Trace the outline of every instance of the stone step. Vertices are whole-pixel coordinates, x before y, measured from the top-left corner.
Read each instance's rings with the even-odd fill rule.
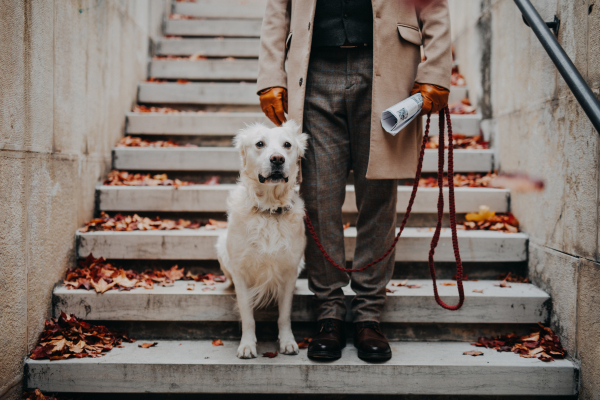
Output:
[[[74,290],[61,286],[54,289],[54,316],[62,311],[80,316],[86,320],[115,321],[239,321],[239,315],[236,309],[235,291],[230,287],[228,282],[215,284],[216,290],[203,292],[204,284],[196,281],[194,290],[188,290],[188,281],[176,281],[172,287],[139,288],[128,291],[111,290],[99,295],[92,291],[81,289]],[[527,323],[535,324],[548,318],[549,295],[531,284],[513,283],[509,289],[494,286],[498,281],[465,281],[465,306],[454,313],[441,308],[434,299],[431,280],[411,280],[409,284],[422,284],[421,288],[416,289],[388,286],[394,293],[387,293],[387,299],[380,322],[409,323]],[[298,279],[291,316],[293,321],[315,321],[315,306],[313,293],[309,291],[307,279]],[[442,281],[438,281],[438,289],[441,297],[447,304],[456,304],[458,300],[457,286],[442,286]],[[278,313],[276,306],[256,311],[255,315],[256,321],[276,321]],[[344,287],[348,304],[355,293],[348,287]],[[474,289],[483,290],[483,293],[474,293]]]
[[[452,126],[454,134],[463,134],[467,136],[475,136],[480,134],[480,124],[482,116],[479,114],[466,114],[468,115],[453,114],[451,117]],[[439,117],[436,115],[432,115],[430,125],[430,136],[439,136]],[[423,117],[423,128],[426,124],[426,117]]]
[[[223,83],[201,82],[179,83],[151,83],[143,82],[138,85],[138,100],[140,103],[157,104],[189,104],[212,105],[259,105],[259,98],[256,92],[256,84],[243,82],[239,83]]]
[[[233,136],[248,123],[261,122],[273,126],[262,112],[184,112],[175,114],[143,113],[126,112],[127,121],[126,132],[129,134],[162,135],[168,134],[210,136],[218,135]],[[472,136],[479,135],[481,115],[452,115],[453,132]],[[431,116],[430,135],[435,136],[439,134],[438,116]],[[235,87],[236,83],[221,83],[212,85],[230,85],[226,88]],[[159,84],[148,83],[143,85],[176,85],[167,83]],[[160,86],[152,92],[155,96],[160,93]],[[207,85],[209,84],[189,83],[184,85]],[[422,124],[425,126],[425,116]],[[246,84],[241,86],[245,89]],[[254,84],[247,84],[248,87]]]
[[[468,97],[468,87],[466,86],[451,86],[450,91],[448,102],[450,104],[456,103]]]
[[[557,360],[548,364],[536,359],[522,358],[510,352],[498,352],[492,349],[478,348],[484,355],[479,357],[465,356],[463,352],[476,349],[467,342],[390,342],[394,356],[390,361],[378,364],[366,363],[358,359],[356,349],[349,342],[339,360],[326,363],[309,360],[305,349],[295,356],[278,355],[274,358],[261,357],[264,352],[278,350],[275,342],[259,342],[257,348],[260,357],[242,361],[235,356],[239,342],[224,341],[224,346],[213,346],[211,341],[158,341],[156,346],[148,349],[139,348],[137,343],[124,343],[123,348],[115,348],[100,358],[69,359],[56,361],[27,359],[25,363],[25,386],[30,389],[38,388],[44,392],[129,393],[225,393],[338,394],[487,395],[529,395],[546,396],[573,395],[577,393],[577,368],[570,360]]]
[[[252,37],[259,38],[262,24],[262,19],[238,19],[228,18],[226,19],[168,19],[165,24],[165,35],[176,36],[218,37]]]
[[[156,55],[164,55],[187,56],[198,54],[208,57],[240,57],[257,58],[259,53],[260,41],[258,38],[160,38],[157,43]]]
[[[113,151],[113,165],[114,169],[133,171],[137,170],[152,171],[238,171],[240,167],[240,157],[237,149],[229,147],[166,148],[115,147]],[[491,170],[493,165],[493,150],[454,150],[454,172],[486,172]],[[438,172],[438,150],[426,149],[423,164],[423,172]]]
[[[272,127],[273,125],[262,112],[203,112],[199,113],[193,112],[186,112],[174,114],[144,113],[126,112],[126,133],[132,135],[180,135],[203,136],[228,136],[233,137],[239,130],[244,128],[248,124],[256,122],[260,122]]]
[[[226,212],[226,202],[229,192],[236,186],[231,184],[219,185],[197,185],[177,187],[159,186],[112,186],[98,185],[96,189],[99,197],[99,209],[103,211],[119,211],[142,212],[148,211],[165,212]],[[480,205],[488,205],[492,211],[501,212],[508,211],[510,191],[506,189],[472,188],[455,188],[456,213],[476,212]],[[413,207],[413,213],[437,213],[438,188],[419,188]],[[412,186],[398,186],[397,212],[402,213],[406,210],[412,190]],[[350,185],[346,187],[346,199],[341,211],[348,213],[353,213],[357,212],[354,186]],[[448,212],[448,189],[445,187],[445,212]]]
[[[208,18],[229,18],[252,19],[262,19],[263,17],[267,1],[265,0],[196,0],[193,2],[174,2],[173,13],[190,16]]]
[[[173,60],[165,59],[153,59],[151,63],[150,76],[162,79],[214,80],[248,80],[246,81],[256,80],[258,75],[258,61],[249,59],[227,60],[199,60],[193,61],[185,59],[177,59]]]
[[[108,259],[157,260],[216,260],[215,244],[222,231],[208,230],[201,228],[164,231],[101,231],[84,233],[76,232],[78,257],[84,258],[91,253],[96,257],[103,257]],[[511,262],[526,261],[528,237],[525,233],[506,233],[491,231],[470,231],[458,230],[458,240],[463,262]],[[406,228],[396,247],[395,260],[405,262],[427,260],[434,228]],[[435,260],[439,262],[454,262],[454,256],[450,228],[444,228],[441,233],[439,243],[435,253]],[[346,260],[352,260],[356,241],[356,229],[352,227],[344,230]]]

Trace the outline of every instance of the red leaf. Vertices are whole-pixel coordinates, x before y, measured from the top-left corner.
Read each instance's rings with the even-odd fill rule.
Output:
[[[217,340],[213,340],[212,343],[213,346],[224,346],[224,343],[220,340],[222,339],[215,339]]]
[[[263,357],[273,358],[277,356],[278,354],[278,352],[276,351],[274,352],[267,352],[263,353]]]

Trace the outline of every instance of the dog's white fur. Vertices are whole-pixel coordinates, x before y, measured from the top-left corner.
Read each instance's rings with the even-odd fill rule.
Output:
[[[299,167],[299,160],[304,154],[307,144],[308,135],[301,133],[298,125],[293,121],[288,121],[280,127],[270,129],[261,124],[254,124],[239,132],[234,142],[241,154],[242,166],[238,182],[228,199],[228,231],[219,238],[216,245],[219,262],[227,278],[234,284],[242,323],[242,338],[236,355],[240,358],[257,358],[254,310],[276,300],[279,308],[278,326],[279,330],[279,352],[283,354],[298,354],[299,350],[291,329],[290,317],[293,294],[297,277],[304,265],[303,255],[306,244],[304,221],[304,203],[294,188]],[[274,156],[284,156],[285,162],[275,167],[270,159]],[[280,207],[285,211],[277,212]],[[274,168],[279,174],[273,174]],[[287,149],[286,144],[292,145]],[[276,178],[268,179],[271,175]]]

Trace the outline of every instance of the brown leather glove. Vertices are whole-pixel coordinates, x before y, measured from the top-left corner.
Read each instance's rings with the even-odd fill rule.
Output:
[[[415,83],[411,92],[411,96],[420,92],[423,98],[423,105],[421,115],[434,114],[438,113],[441,110],[448,105],[449,90],[436,85],[427,84],[423,84],[415,82]]]
[[[273,87],[264,90],[259,93],[260,99],[260,105],[262,110],[265,114],[275,125],[280,126],[287,121],[284,112],[287,113],[288,109],[287,89],[280,87]]]

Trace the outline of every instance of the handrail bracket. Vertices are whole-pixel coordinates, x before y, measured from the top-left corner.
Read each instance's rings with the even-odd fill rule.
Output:
[[[546,26],[551,30],[553,31],[555,37],[558,37],[558,35],[560,27],[561,22],[557,15],[554,16],[554,21],[550,22],[545,22]],[[531,27],[530,26],[527,20],[523,14],[522,16],[523,20],[525,24],[529,27]]]

